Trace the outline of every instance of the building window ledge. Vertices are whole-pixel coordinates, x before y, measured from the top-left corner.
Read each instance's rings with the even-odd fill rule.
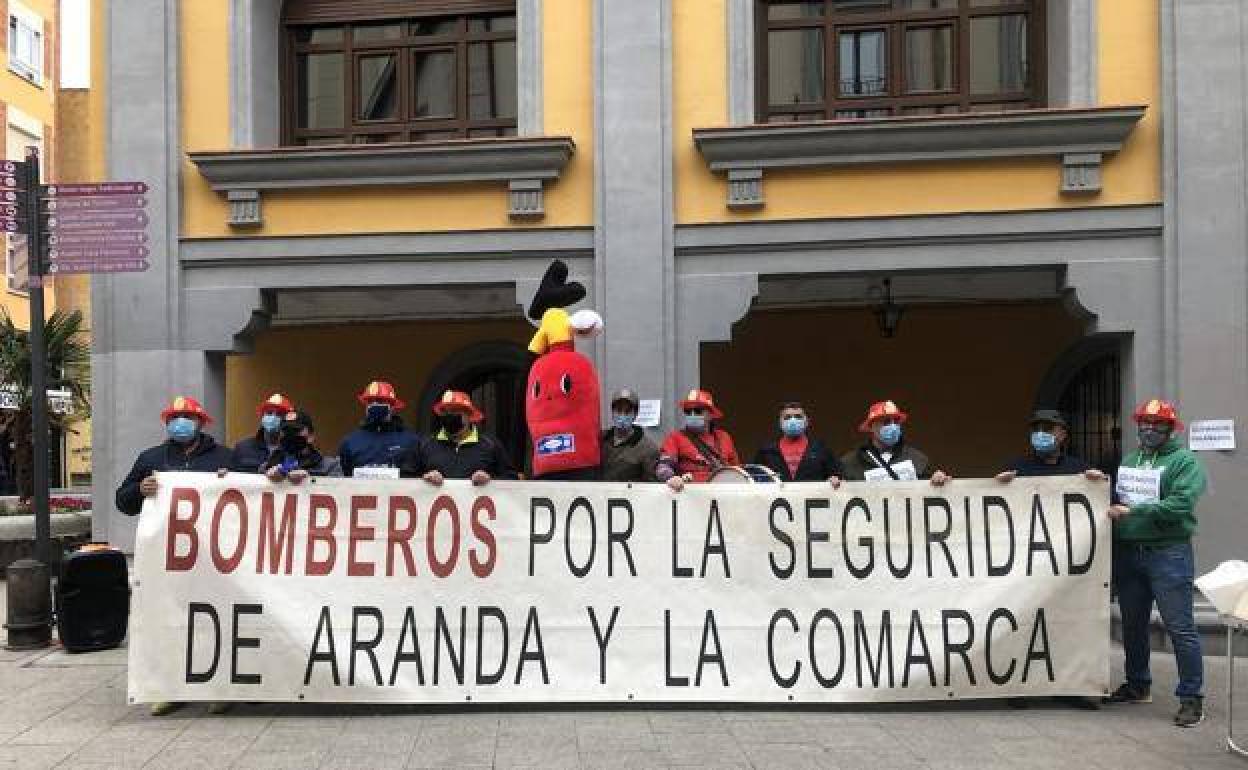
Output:
[[[1117,152],[1145,112],[1144,105],[1074,109],[1043,109],[1011,112],[903,117],[693,129],[693,140],[712,171],[726,173],[729,183],[728,208],[758,208],[764,204],[762,181],[765,170],[792,168],[830,168],[843,166],[1050,156],[1062,159],[1061,193],[1090,195],[1100,191],[1102,157]]]
[[[543,184],[558,177],[574,152],[575,144],[570,137],[519,137],[515,138],[453,140],[401,144],[300,147],[188,153],[190,159],[215,191],[225,194],[230,204],[229,224],[236,227],[254,227],[262,224],[261,192],[328,187],[391,187],[479,182],[507,182],[510,196],[509,216],[516,220],[532,220],[544,217]]]

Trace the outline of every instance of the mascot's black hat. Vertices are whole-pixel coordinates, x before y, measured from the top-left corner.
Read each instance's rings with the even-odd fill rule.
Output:
[[[568,282],[568,266],[561,260],[556,259],[548,267],[528,310],[528,318],[540,322],[545,312],[552,308],[565,308],[578,302],[586,296],[586,288],[579,282]]]

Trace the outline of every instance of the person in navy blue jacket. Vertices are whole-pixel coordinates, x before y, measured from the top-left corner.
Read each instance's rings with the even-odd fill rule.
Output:
[[[382,381],[373,381],[356,397],[365,408],[365,418],[362,424],[344,438],[339,447],[338,453],[343,475],[349,477],[357,475],[357,470],[363,468],[392,468],[396,479],[405,453],[422,439],[418,433],[407,430],[397,413],[406,405],[398,398],[392,384]]]

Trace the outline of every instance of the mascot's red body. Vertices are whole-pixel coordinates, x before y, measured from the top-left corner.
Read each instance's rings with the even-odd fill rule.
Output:
[[[557,259],[548,269],[529,311],[529,316],[540,323],[529,349],[539,355],[531,365],[526,396],[526,421],[533,443],[532,470],[534,477],[593,478],[600,464],[600,387],[597,374],[590,360],[574,350],[573,339],[578,333],[564,308],[584,298],[585,288],[577,283],[567,283],[567,265]]]

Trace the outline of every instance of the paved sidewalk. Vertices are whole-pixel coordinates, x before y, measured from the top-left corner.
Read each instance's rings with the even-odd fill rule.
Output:
[[[636,709],[448,710],[411,707],[359,707],[286,704],[241,706],[225,716],[208,716],[199,704],[163,718],[150,718],[145,707],[126,705],[124,650],[84,655],[0,652],[0,767],[37,768],[364,768],[368,769],[446,767],[620,768],[706,767],[711,768],[1116,768],[1172,770],[1185,767],[1248,770],[1248,763],[1223,751],[1225,667],[1220,658],[1207,658],[1211,714],[1203,726],[1187,730],[1172,727],[1174,669],[1170,655],[1156,656],[1157,701],[1150,705],[1088,711],[1041,700],[1021,711],[999,701],[827,709],[641,710]],[[1248,664],[1239,685],[1248,712]]]

